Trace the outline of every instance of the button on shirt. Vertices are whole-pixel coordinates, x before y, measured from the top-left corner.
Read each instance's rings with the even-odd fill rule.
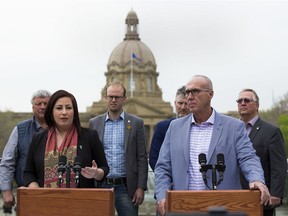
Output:
[[[197,124],[192,114],[192,121],[190,131],[190,135],[189,164],[189,174],[188,189],[191,190],[205,190],[206,188],[202,177],[202,173],[199,171],[200,167],[198,160],[198,157],[200,153],[204,153],[206,155],[208,154],[208,150],[210,145],[215,117],[215,111],[213,110],[212,114],[206,122],[202,122],[201,124]]]
[[[118,119],[114,120],[114,121],[110,119],[108,115],[107,116],[105,121],[104,136],[103,142],[105,153],[110,170],[108,176],[107,174],[107,178],[119,178],[124,177],[126,176],[125,161],[125,157],[124,136],[124,124],[125,126],[124,117],[124,112],[122,112],[122,113]]]
[[[254,125],[258,119],[260,117],[257,115],[249,121],[246,125],[246,131],[248,135],[249,135]]]

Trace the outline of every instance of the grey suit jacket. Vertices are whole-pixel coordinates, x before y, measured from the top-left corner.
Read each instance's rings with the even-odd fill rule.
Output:
[[[207,164],[217,164],[217,153],[224,153],[225,159],[226,169],[224,173],[224,180],[217,188],[221,190],[232,189],[241,189],[239,170],[241,169],[249,182],[256,180],[259,180],[265,184],[263,172],[261,165],[260,160],[257,156],[248,136],[245,129],[244,123],[237,119],[227,116],[215,112],[215,118],[212,135],[207,157]],[[189,168],[189,154],[191,119],[191,114],[172,121],[169,127],[160,151],[160,155],[156,164],[155,173],[155,188],[157,200],[165,199],[165,191],[169,189],[178,190],[188,190]],[[212,175],[211,170],[207,172],[207,177],[210,188],[212,188],[211,183]]]
[[[271,196],[280,197],[284,197],[285,186],[285,182],[287,170],[287,164],[285,150],[285,146],[283,136],[279,128],[259,118],[254,125],[249,135],[250,138],[256,151],[256,153],[260,158],[261,162],[264,172],[265,180],[266,184],[269,189]],[[241,181],[243,188],[247,188],[248,185],[242,175]]]
[[[147,154],[146,149],[146,141],[144,127],[144,123],[142,119],[136,116],[124,112],[125,129],[124,138],[125,153],[126,161],[125,160],[126,168],[126,175],[128,192],[131,197],[133,196],[137,188],[141,188],[147,191],[148,166]],[[103,144],[104,130],[105,120],[108,113],[104,113],[89,120],[89,127],[97,130],[100,139]],[[106,159],[109,161],[109,158]]]

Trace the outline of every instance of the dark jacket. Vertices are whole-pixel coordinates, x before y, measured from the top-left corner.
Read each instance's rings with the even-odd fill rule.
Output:
[[[81,132],[78,136],[77,151],[77,156],[80,156],[82,160],[81,166],[83,167],[92,166],[92,160],[96,161],[98,168],[104,169],[104,179],[109,171],[109,169],[104,152],[103,146],[100,140],[96,131],[84,128],[81,128]],[[42,187],[44,186],[44,156],[47,138],[48,130],[47,130],[34,134],[30,147],[27,158],[26,166],[24,172],[24,185],[27,186],[32,182],[38,182],[39,186]],[[79,188],[91,188],[95,187],[94,179],[88,179],[80,175]]]
[[[285,186],[285,182],[287,170],[287,166],[284,140],[281,132],[279,128],[259,118],[254,125],[249,135],[251,141],[256,152],[257,156],[259,156],[261,161],[262,167],[264,171],[265,182],[270,192],[271,196],[280,197],[284,197]],[[247,189],[249,188],[249,185],[245,178],[241,174],[241,180],[242,188]],[[270,207],[269,206],[265,206],[265,209]]]
[[[153,171],[154,171],[159,155],[160,149],[164,140],[166,133],[171,122],[171,121],[175,119],[176,118],[172,118],[170,119],[169,119],[158,122],[155,128],[155,131],[153,135],[150,148],[149,159],[149,164]]]
[[[127,185],[128,193],[132,198],[137,188],[142,188],[143,190],[147,190],[148,167],[148,163],[146,151],[146,142],[145,135],[144,124],[142,119],[136,116],[124,112],[125,130],[124,135],[125,157]],[[105,120],[108,113],[106,113],[89,120],[89,127],[97,130],[101,141],[104,137]],[[106,159],[109,160],[109,158]]]

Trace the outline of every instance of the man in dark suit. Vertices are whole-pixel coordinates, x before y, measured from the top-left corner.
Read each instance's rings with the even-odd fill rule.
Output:
[[[160,149],[162,144],[165,137],[166,132],[169,126],[171,121],[175,119],[175,118],[170,118],[172,119],[161,120],[163,121],[158,122],[155,128],[155,131],[153,135],[150,148],[149,161],[150,166],[154,172],[156,163],[158,159]],[[174,103],[176,114],[176,118],[177,118],[183,117],[189,113],[187,106],[187,100],[185,94],[186,87],[184,86],[183,86],[177,90],[175,99]]]
[[[275,211],[275,207],[281,205],[284,194],[286,173],[287,173],[287,166],[284,140],[281,132],[279,128],[267,122],[262,120],[259,116],[258,112],[259,106],[259,98],[257,94],[254,90],[250,89],[243,89],[240,93],[237,101],[238,105],[238,111],[240,115],[241,119],[246,125],[246,129],[257,155],[260,157],[262,166],[264,171],[265,182],[270,192],[271,196],[270,200],[269,205],[264,207],[264,216],[270,216],[274,215]],[[246,180],[242,174],[241,176],[241,183],[243,188],[246,189],[248,188],[248,184]]]
[[[110,170],[109,174],[102,184],[102,187],[107,188],[114,188],[115,192],[115,204],[118,215],[121,216],[127,215],[131,216],[138,215],[138,209],[144,199],[144,192],[147,188],[148,168],[148,163],[146,151],[146,140],[144,130],[144,123],[142,119],[136,116],[127,113],[123,111],[123,105],[126,100],[126,90],[122,84],[118,82],[113,82],[106,87],[106,98],[108,111],[105,113],[89,120],[89,127],[97,130],[100,139],[103,143],[106,157]]]

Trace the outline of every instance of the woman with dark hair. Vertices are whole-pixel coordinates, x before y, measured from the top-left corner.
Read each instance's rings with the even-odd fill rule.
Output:
[[[76,98],[70,93],[64,90],[57,90],[51,97],[49,101],[44,116],[49,129],[47,129],[34,135],[30,146],[24,172],[24,182],[27,187],[73,187],[90,188],[95,187],[95,180],[100,181],[105,178],[109,171],[102,143],[99,139],[97,132],[93,130],[81,127]],[[63,177],[59,179],[59,167],[62,166]],[[78,173],[75,177],[75,170],[72,169],[78,166],[79,180],[78,179]],[[64,175],[70,173],[69,179]],[[68,168],[70,172],[64,173]]]

